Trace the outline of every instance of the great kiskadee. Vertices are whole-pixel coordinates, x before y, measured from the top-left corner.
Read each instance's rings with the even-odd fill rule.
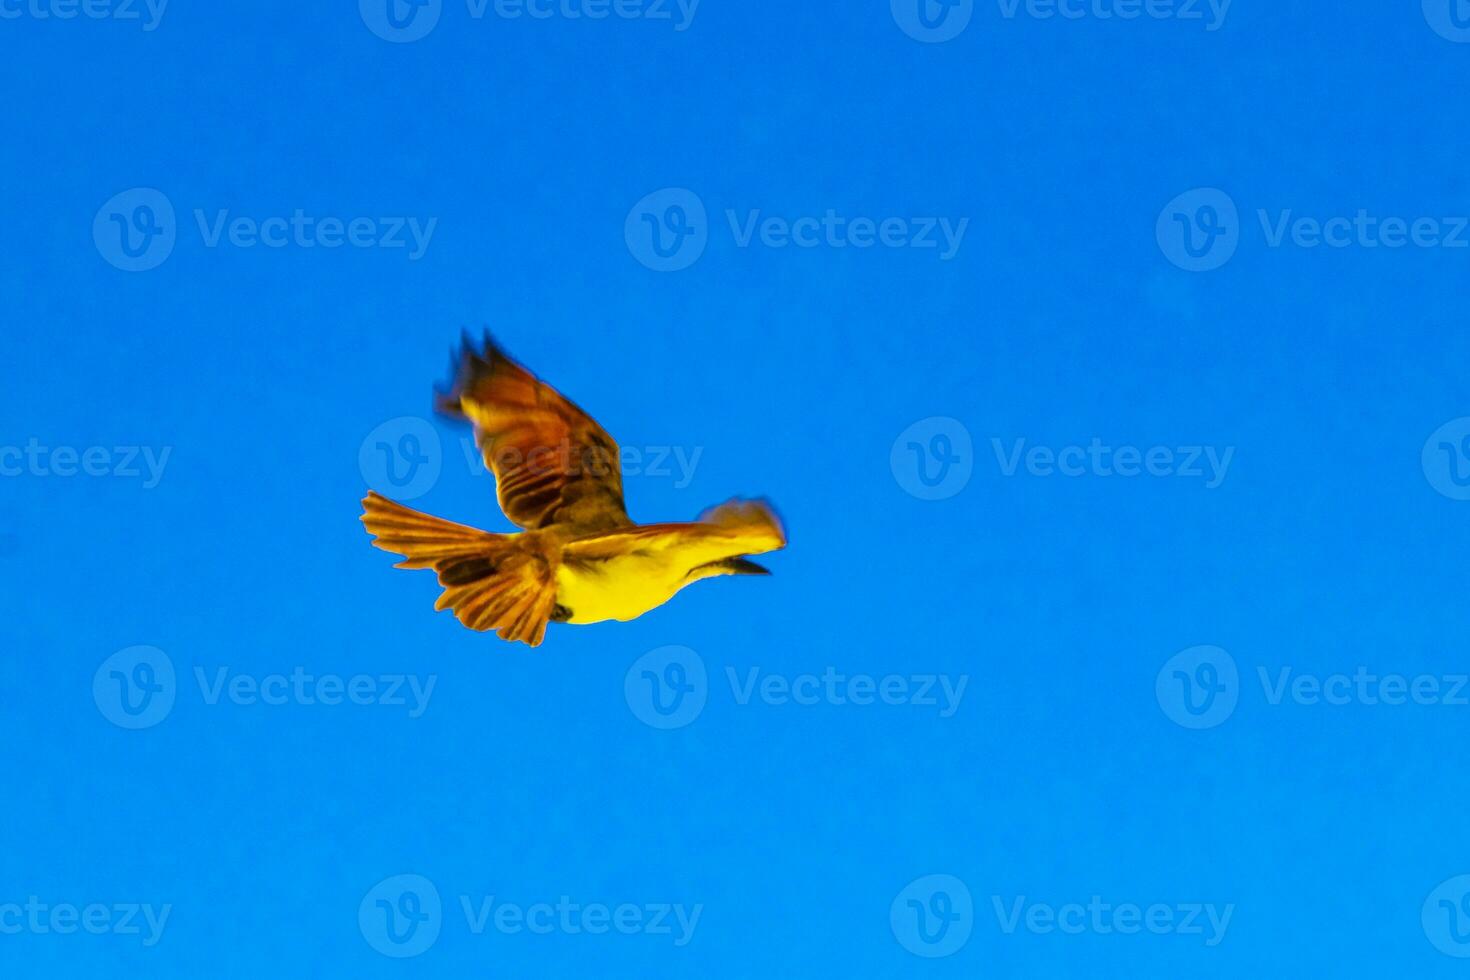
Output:
[[[746,557],[782,549],[787,542],[780,520],[764,501],[733,500],[704,512],[694,523],[638,525],[629,520],[624,506],[618,446],[590,416],[510,358],[487,336],[478,350],[465,338],[448,387],[435,392],[439,412],[472,423],[478,447],[495,477],[500,507],[521,533],[489,533],[418,512],[369,491],[362,520],[378,548],[403,556],[398,568],[434,569],[444,590],[435,608],[450,609],[466,627],[539,646],[549,621],[576,624],[631,620],[661,605],[690,583],[715,576],[770,574]]]

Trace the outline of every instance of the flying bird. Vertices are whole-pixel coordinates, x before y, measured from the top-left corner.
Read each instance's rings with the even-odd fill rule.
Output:
[[[747,557],[782,549],[787,541],[780,519],[764,501],[734,499],[704,512],[694,523],[634,524],[624,506],[618,446],[599,424],[564,396],[506,355],[487,333],[478,350],[466,336],[457,358],[452,355],[451,384],[435,391],[438,412],[471,423],[484,460],[495,476],[500,509],[522,531],[508,534],[490,533],[416,511],[370,491],[363,501],[363,521],[376,547],[405,558],[395,567],[434,570],[443,589],[435,609],[452,609],[462,625],[479,632],[495,630],[502,639],[540,646],[549,621],[576,624],[631,620],[663,604],[692,582],[717,576],[770,574]]]

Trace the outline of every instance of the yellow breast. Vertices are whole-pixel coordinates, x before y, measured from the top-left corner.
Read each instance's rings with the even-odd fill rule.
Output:
[[[570,624],[588,624],[610,620],[629,621],[665,603],[687,583],[687,565],[669,560],[673,557],[665,553],[652,555],[630,554],[590,566],[562,564],[557,571],[557,603],[571,611]]]

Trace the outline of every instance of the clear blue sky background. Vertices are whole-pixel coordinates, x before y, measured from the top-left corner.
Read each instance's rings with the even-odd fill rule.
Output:
[[[170,452],[161,478],[66,475],[65,454],[0,477],[0,721],[7,741],[0,903],[172,906],[163,935],[0,933],[0,972],[9,977],[1459,976],[1467,917],[1429,893],[1470,869],[1463,746],[1470,706],[1272,703],[1258,676],[1465,673],[1470,503],[1456,499],[1461,428],[1420,456],[1432,432],[1470,414],[1464,303],[1470,248],[1273,245],[1258,216],[1449,218],[1470,213],[1465,152],[1470,46],[1436,33],[1418,3],[1234,4],[1224,20],[1047,18],[981,1],[962,33],[938,44],[911,38],[886,2],[702,2],[684,31],[673,20],[476,17],[454,0],[422,40],[390,44],[353,3],[170,4],[154,31],[135,20],[39,18],[60,0],[3,0],[1,24],[0,447],[104,448],[93,467],[115,473],[123,446]],[[692,476],[629,473],[626,498],[637,521],[685,519],[734,494],[770,496],[791,530],[771,578],[704,582],[633,624],[553,629],[536,652],[470,632],[434,611],[431,575],[394,571],[357,525],[364,439],[384,422],[427,412],[459,327],[483,325],[634,449],[700,451]],[[472,931],[460,897],[528,907],[541,902],[703,906],[693,936]],[[437,220],[428,249],[208,246],[195,218],[292,216]],[[741,246],[725,213],[789,219],[969,219],[960,249]],[[968,678],[959,707],[740,702],[727,677],[751,670],[792,680],[807,674]],[[1089,446],[1234,448],[1225,480],[1007,472],[995,448]],[[419,718],[394,705],[211,703],[195,678],[410,674],[436,687]],[[1233,905],[1225,936],[1006,930],[1001,915],[1023,904]],[[694,650],[708,671],[703,712],[672,731],[646,725],[624,687],[638,658],[669,644]],[[171,711],[141,731],[109,720],[107,658],[140,644],[159,649],[177,671]],[[402,873],[431,881],[442,900],[437,939],[412,960],[379,954],[373,888]],[[634,204],[663,188],[687,188],[706,209],[704,252],[679,272],[652,271]],[[1201,644],[1226,650],[1237,668],[1230,714],[1199,730],[1177,724],[1170,657]],[[465,464],[461,431],[434,420],[440,471],[415,506],[501,531],[490,480]],[[172,251],[150,271],[123,271],[113,214],[144,221],[132,188],[156,188],[174,208]],[[932,874],[959,879],[971,906],[932,947],[906,921],[909,883]],[[1209,272],[1187,272],[1167,231],[1216,216],[1233,227]],[[933,418],[915,442],[962,458],[943,499],[926,499],[900,432]],[[1186,197],[1197,187],[1228,194],[1238,219]],[[953,881],[926,908],[965,904]]]

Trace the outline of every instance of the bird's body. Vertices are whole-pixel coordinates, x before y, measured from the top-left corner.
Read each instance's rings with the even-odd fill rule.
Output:
[[[573,624],[589,624],[613,620],[627,622],[665,603],[687,583],[687,573],[693,566],[683,566],[670,555],[654,556],[634,552],[594,565],[581,566],[562,564],[557,572],[557,604],[565,610],[566,622]]]
[[[707,538],[676,526],[651,546],[646,542],[612,558],[594,562],[562,562],[557,573],[557,604],[567,612],[566,623],[587,624],[611,620],[629,621],[667,602],[682,588],[704,578],[728,574],[761,574],[759,567],[747,562],[743,566],[731,555],[732,543],[727,537]],[[733,545],[751,554],[770,550],[768,540],[746,535]]]
[[[497,535],[423,514],[370,492],[364,501],[363,520],[377,547],[405,556],[399,567],[435,569],[444,588],[437,609],[452,609],[463,624],[475,630],[497,630],[502,638],[540,645],[549,621],[577,624],[631,620],[666,602],[684,586],[711,576],[769,574],[744,557],[784,548],[785,534],[771,509],[762,502],[734,500],[706,512],[695,523],[635,525],[624,511],[617,445],[590,417],[509,358],[487,338],[479,353],[466,342],[451,389],[439,395],[439,410],[471,422],[488,465],[495,474],[501,507],[523,532]]]

